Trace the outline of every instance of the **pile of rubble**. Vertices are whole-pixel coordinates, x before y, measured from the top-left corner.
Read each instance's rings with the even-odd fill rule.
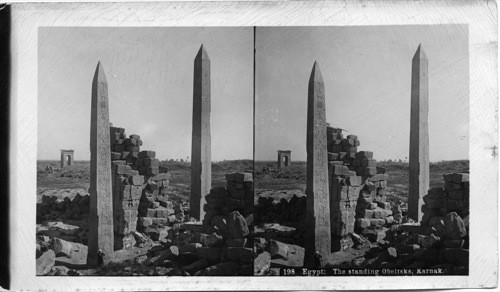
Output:
[[[422,226],[416,223],[393,224],[390,229],[385,228],[379,229],[371,241],[377,245],[370,244],[368,239],[360,235],[355,235],[358,242],[372,246],[363,256],[356,258],[349,262],[340,263],[339,267],[372,268],[376,269],[393,268],[409,268],[431,269],[449,275],[459,275],[468,274],[469,251],[468,226],[468,220],[464,221],[454,211],[444,216],[438,226]]]
[[[423,197],[424,203],[425,203],[422,207],[423,216],[422,221],[422,225],[428,225],[433,223],[442,219],[443,216],[451,212],[455,212],[462,218],[469,216],[469,173],[451,173],[443,175],[444,181],[444,188],[433,188],[428,191],[428,194]]]
[[[144,256],[135,259],[135,263],[142,266],[130,270],[130,274],[138,273],[145,266],[152,266],[157,268],[155,274],[164,275],[252,275],[253,245],[250,231],[253,227],[253,219],[249,197],[253,199],[253,179],[251,173],[233,173],[226,174],[227,182],[227,188],[221,187],[213,188],[206,197],[207,203],[204,207],[206,213],[203,222],[192,221],[181,223],[183,213],[182,206],[174,205],[169,201],[157,199],[153,203],[162,202],[159,204],[155,204],[155,208],[146,208],[146,217],[139,217],[138,230],[142,230],[147,237],[140,241],[144,244],[148,244],[148,240],[160,242]],[[134,232],[136,238],[140,237],[141,233]],[[155,198],[154,194],[147,198]],[[144,211],[140,209],[140,216]]]

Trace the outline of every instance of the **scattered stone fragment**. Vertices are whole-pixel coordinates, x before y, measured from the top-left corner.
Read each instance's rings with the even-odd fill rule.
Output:
[[[264,275],[269,269],[271,265],[271,256],[268,252],[264,252],[259,254],[258,255],[254,260],[254,275],[259,276]]]
[[[36,276],[47,275],[55,264],[55,253],[53,250],[49,250],[45,252],[36,260]]]

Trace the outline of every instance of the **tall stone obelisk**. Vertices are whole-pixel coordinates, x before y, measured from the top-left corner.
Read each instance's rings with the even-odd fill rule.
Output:
[[[113,224],[113,213],[111,183],[111,162],[110,139],[108,90],[108,85],[101,62],[99,62],[96,69],[92,85],[91,119],[90,142],[91,159],[90,166],[90,208],[87,264],[91,267],[95,267],[98,263],[98,255],[99,251],[107,255],[112,254],[114,245]]]
[[[429,146],[428,123],[428,60],[421,44],[419,46],[412,60],[411,102],[411,110],[409,169],[409,187],[408,210],[408,216],[416,221],[420,222],[423,215],[421,208],[424,203],[423,198],[427,193],[429,189]]]
[[[199,220],[203,220],[205,213],[202,206],[206,203],[205,196],[210,193],[211,185],[211,142],[210,123],[211,101],[210,76],[210,60],[203,44],[199,50],[194,62],[193,106],[191,164],[191,186],[190,209],[190,216]]]
[[[304,263],[306,267],[317,267],[318,261],[315,254],[317,253],[321,256],[323,261],[319,262],[322,267],[324,260],[327,260],[331,251],[331,240],[329,191],[328,172],[327,143],[325,108],[325,97],[324,84],[318,63],[315,61],[311,74],[308,87],[307,131],[307,157],[306,220],[305,255]]]

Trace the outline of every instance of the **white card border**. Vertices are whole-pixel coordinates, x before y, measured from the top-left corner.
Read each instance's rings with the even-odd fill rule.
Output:
[[[192,2],[140,3],[48,3],[13,4],[12,9],[12,46],[10,178],[11,289],[44,290],[213,290],[244,290],[267,289],[278,290],[316,289],[407,289],[492,287],[497,285],[498,275],[498,155],[493,157],[491,147],[498,146],[497,117],[498,102],[497,39],[497,7],[493,1],[358,1],[326,1],[311,2],[295,1],[291,2]],[[35,277],[35,215],[37,132],[38,26],[230,26],[381,25],[449,24],[450,23],[469,24],[470,86],[470,129],[471,213],[470,276],[360,277],[215,277]]]

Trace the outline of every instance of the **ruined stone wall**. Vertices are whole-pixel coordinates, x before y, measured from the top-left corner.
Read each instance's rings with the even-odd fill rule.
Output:
[[[424,202],[422,209],[423,215],[421,224],[434,226],[436,222],[443,220],[444,216],[452,212],[456,212],[462,219],[469,215],[469,173],[451,173],[443,175],[444,183],[444,187],[432,188],[428,192],[423,198]]]
[[[211,189],[209,194],[206,197],[207,204],[202,207],[206,213],[202,223],[208,226],[214,216],[222,215],[226,215],[234,211],[237,211],[245,217],[253,213],[253,177],[252,173],[230,173],[225,175],[227,182],[226,187],[218,187]]]
[[[348,135],[345,139],[342,133],[342,129],[327,126],[327,138],[329,173],[330,206],[332,238],[332,251],[349,249],[353,244],[350,234],[356,232],[361,233],[364,228],[380,226],[394,221],[390,203],[386,201],[387,174],[385,174],[385,169],[376,167],[376,161],[373,157],[373,153],[369,151],[356,151],[360,143],[356,135]]]
[[[140,151],[142,141],[139,135],[131,135],[127,138],[124,128],[110,127],[112,169],[113,181],[112,187],[113,191],[113,212],[115,241],[114,239],[115,250],[132,247],[136,242],[133,234],[138,228],[142,231],[150,225],[144,224],[153,221],[143,217],[155,218],[155,223],[164,222],[173,214],[172,209],[164,206],[171,206],[172,202],[160,204],[166,198],[170,175],[166,173],[159,173],[159,160],[155,158],[155,151]]]

